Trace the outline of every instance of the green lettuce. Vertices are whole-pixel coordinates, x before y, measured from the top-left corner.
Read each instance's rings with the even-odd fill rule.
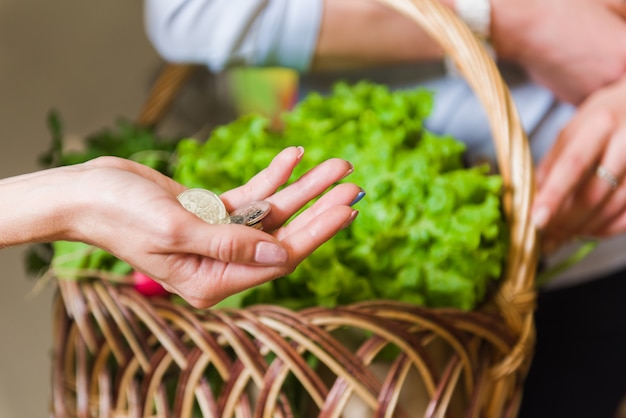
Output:
[[[358,204],[360,215],[350,228],[342,231],[310,256],[290,275],[243,292],[224,301],[223,306],[244,306],[260,303],[277,304],[296,309],[312,306],[333,306],[374,299],[391,299],[435,307],[454,307],[466,310],[475,308],[502,274],[507,252],[508,232],[501,208],[502,179],[486,166],[466,167],[464,161],[465,145],[452,137],[436,135],[423,127],[434,103],[432,93],[423,89],[390,91],[387,87],[364,81],[354,85],[339,82],[328,96],[311,93],[291,111],[284,113],[279,130],[266,117],[246,114],[231,123],[215,129],[208,140],[183,139],[178,143],[172,178],[190,187],[203,187],[219,193],[241,185],[266,166],[281,149],[291,145],[301,145],[306,150],[304,159],[294,174],[294,178],[327,158],[340,157],[352,162],[356,169],[348,180],[362,186],[368,195]]]

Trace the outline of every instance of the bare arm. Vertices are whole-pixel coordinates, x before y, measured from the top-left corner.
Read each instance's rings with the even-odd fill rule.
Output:
[[[375,0],[345,0],[339,1],[325,0],[321,26],[313,60],[313,70],[330,70],[354,68],[440,59],[443,55],[443,50],[415,22]],[[448,4],[453,0],[447,0]]]
[[[499,57],[517,63],[523,67],[534,80],[550,89],[562,100],[578,104],[594,91],[620,78],[626,70],[626,2],[619,0],[492,0],[492,22],[491,29],[492,41]]]
[[[561,99],[577,104],[594,91],[620,78],[626,70],[626,2],[619,0],[491,0],[491,40],[499,58],[520,64],[534,80],[550,89]],[[325,0],[320,31],[313,61],[313,70],[350,68],[438,59],[442,57],[442,50],[414,22],[374,0]],[[454,10],[454,0],[440,0],[447,6]]]

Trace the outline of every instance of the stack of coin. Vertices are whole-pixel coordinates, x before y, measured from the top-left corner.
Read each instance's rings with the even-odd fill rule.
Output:
[[[262,229],[261,220],[267,216],[271,209],[270,203],[263,201],[255,201],[233,211],[230,215],[230,222],[242,224],[258,229]]]
[[[216,194],[208,190],[200,188],[191,188],[180,194],[177,198],[183,207],[201,219],[210,224],[241,224],[261,230],[263,227],[261,222],[269,213],[271,209],[270,203],[263,201],[254,201],[242,207],[235,209],[232,213],[228,213],[224,204]]]

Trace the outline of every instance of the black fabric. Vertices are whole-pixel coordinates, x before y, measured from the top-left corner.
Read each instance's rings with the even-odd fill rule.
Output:
[[[535,354],[525,386],[519,418],[561,417],[576,418],[613,418],[621,400],[626,394],[626,269],[604,278],[568,288],[539,293],[535,320],[537,328],[537,342]]]

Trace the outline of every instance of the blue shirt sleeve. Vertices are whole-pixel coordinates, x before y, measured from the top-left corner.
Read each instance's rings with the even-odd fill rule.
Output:
[[[317,40],[322,16],[323,0],[145,0],[145,21],[147,36],[158,53],[165,59],[172,62],[183,62],[203,64],[215,72],[234,66],[284,66],[303,72],[309,69]]]

